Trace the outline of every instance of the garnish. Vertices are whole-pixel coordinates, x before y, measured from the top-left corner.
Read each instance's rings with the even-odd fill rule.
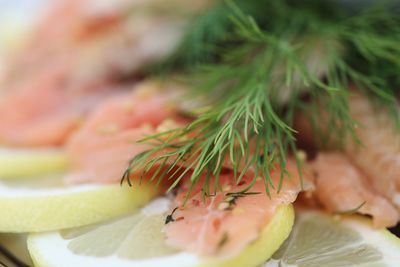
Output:
[[[262,193],[260,192],[229,192],[231,193],[227,193],[226,196],[235,197],[235,198],[248,196],[251,195],[256,195]]]
[[[187,126],[150,136],[140,141],[151,144],[153,148],[132,158],[124,178],[129,179],[129,174],[134,170],[141,170],[145,173],[156,167],[152,180],[173,176],[172,190],[188,174],[193,186],[200,182],[200,176],[206,176],[202,185],[204,196],[210,195],[210,177],[215,176],[214,193],[217,189],[219,175],[226,165],[233,169],[234,178],[238,184],[249,169],[253,170],[253,180],[244,191],[248,190],[259,176],[264,180],[266,193],[270,193],[271,189],[279,191],[286,176],[286,162],[289,152],[295,156],[300,173],[301,160],[298,156],[293,122],[295,114],[300,111],[309,114],[316,133],[323,135],[325,143],[339,142],[349,135],[358,140],[355,131],[356,123],[349,114],[348,97],[352,86],[369,96],[371,101],[391,111],[396,122],[400,122],[395,92],[400,86],[398,77],[393,70],[400,70],[400,18],[388,5],[363,7],[358,10],[349,9],[337,2],[325,1],[226,1],[218,4],[203,15],[195,19],[177,53],[172,57],[163,72],[179,71],[184,73],[187,81],[193,86],[189,96],[201,100],[203,112],[197,115]],[[280,184],[274,185],[270,178],[270,171],[277,167],[281,170]],[[318,124],[322,111],[325,115],[325,125]],[[335,129],[328,134],[323,134],[323,129]],[[307,100],[301,96],[307,95]]]
[[[217,250],[218,250],[222,249],[224,245],[228,242],[229,238],[229,235],[226,233],[224,233],[221,238],[219,242],[218,241]]]
[[[351,209],[339,211],[334,212],[334,215],[345,215],[354,214],[358,212],[366,203],[366,201],[364,201],[356,207]]]
[[[252,195],[260,194],[260,192],[233,192],[231,193],[227,193],[223,201],[219,204],[218,209],[221,210],[232,210],[235,205],[236,205],[236,201],[238,198],[247,196]]]
[[[178,208],[179,207],[175,207],[172,211],[171,214],[167,215],[165,221],[165,225],[175,221],[175,218],[174,220],[173,215]]]

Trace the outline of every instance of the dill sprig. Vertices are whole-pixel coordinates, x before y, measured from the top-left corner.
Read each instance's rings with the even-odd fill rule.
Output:
[[[225,165],[232,168],[236,182],[240,182],[249,169],[253,170],[253,183],[259,177],[264,178],[265,188],[268,195],[272,188],[279,191],[283,180],[287,176],[286,167],[288,152],[293,152],[300,172],[300,160],[297,156],[295,134],[293,127],[295,113],[301,110],[308,112],[317,132],[324,132],[320,129],[336,129],[326,138],[333,141],[342,140],[349,134],[357,139],[354,128],[356,123],[350,116],[348,99],[350,86],[354,85],[361,91],[369,95],[371,100],[391,110],[397,110],[396,91],[399,87],[398,78],[392,70],[400,70],[400,19],[386,7],[373,7],[349,11],[340,5],[326,1],[240,1],[241,4],[230,1],[223,2],[200,18],[195,19],[194,32],[188,34],[182,43],[187,49],[179,49],[180,53],[169,58],[186,76],[192,86],[190,97],[200,97],[207,109],[196,117],[187,126],[150,136],[140,141],[152,144],[152,148],[138,155],[132,159],[124,176],[129,182],[130,172],[140,170],[145,173],[154,168],[152,179],[174,178],[170,190],[177,186],[184,176],[189,175],[193,187],[202,180],[204,194],[209,195],[210,182],[214,182],[214,191],[217,190],[219,176]],[[270,175],[270,170],[278,166],[281,172],[281,178],[278,185],[273,184]],[[216,31],[206,38],[210,21],[215,22]],[[321,108],[326,115],[326,125],[319,125]],[[187,55],[194,42],[197,47]],[[306,102],[302,97],[305,93],[310,97]],[[398,112],[392,112],[398,122]],[[269,8],[261,9],[267,3]],[[243,193],[251,187],[251,182]]]
[[[366,203],[366,201],[364,201],[357,206],[357,207],[345,210],[336,211],[332,214],[337,215],[349,215],[354,214],[360,211],[360,210]]]

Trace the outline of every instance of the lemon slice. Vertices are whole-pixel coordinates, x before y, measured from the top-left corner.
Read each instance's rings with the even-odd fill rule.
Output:
[[[0,148],[0,179],[5,179],[27,177],[33,177],[46,174],[63,171],[67,168],[68,162],[66,156],[61,150],[53,149],[16,149]]]
[[[6,180],[0,181],[0,232],[10,232],[14,233],[23,232],[34,232],[55,230],[80,226],[98,222],[112,218],[128,212],[146,203],[156,195],[158,191],[154,185],[144,183],[140,185],[135,184],[131,187],[126,185],[122,186],[118,184],[101,185],[91,184],[67,186],[63,184],[62,176],[37,179],[17,180]]]
[[[288,236],[292,226],[294,213],[291,205],[280,207],[269,224],[263,229],[260,238],[247,247],[240,255],[230,259],[212,258],[204,258],[168,247],[165,243],[165,237],[162,231],[165,220],[165,212],[169,210],[170,201],[164,197],[155,200],[136,213],[104,224],[67,231],[39,234],[33,234],[28,237],[28,248],[36,267],[67,267],[74,266],[97,267],[103,266],[124,267],[152,267],[156,266],[171,267],[197,267],[201,266],[208,267],[224,266],[235,267],[257,266],[270,257]]]
[[[373,229],[369,220],[355,215],[336,219],[322,213],[307,211],[301,211],[296,218],[296,223],[290,236],[284,244],[263,267],[280,267],[284,266],[297,267],[334,267],[338,266],[343,267],[351,266],[358,267],[395,267],[400,266],[400,240],[388,231]]]

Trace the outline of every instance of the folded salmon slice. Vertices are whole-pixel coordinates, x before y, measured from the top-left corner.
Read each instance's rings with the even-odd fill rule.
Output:
[[[202,0],[188,2],[180,0],[169,2],[159,0],[143,1],[118,0],[114,1],[74,0],[63,0],[57,2],[39,25],[32,39],[22,51],[7,60],[5,72],[0,85],[0,92],[4,92],[0,97],[0,117],[2,121],[0,128],[0,143],[4,145],[23,146],[49,146],[60,145],[78,127],[82,117],[82,109],[85,113],[93,108],[93,103],[97,99],[103,100],[106,95],[104,88],[127,77],[132,78],[145,64],[152,63],[164,57],[174,49],[179,41],[190,16],[204,9],[206,1]],[[176,12],[172,4],[183,8]],[[169,12],[159,12],[166,8]]]
[[[396,225],[399,220],[399,214],[395,207],[385,198],[375,191],[369,182],[367,177],[356,168],[344,154],[332,152],[330,153],[320,153],[317,157],[311,164],[312,169],[314,170],[316,175],[315,186],[315,194],[320,203],[328,210],[332,212],[355,212],[372,216],[374,226],[379,228],[384,227],[390,227]]]
[[[275,189],[271,193],[271,198],[266,194],[264,181],[260,176],[246,194],[234,194],[246,188],[251,181],[253,176],[245,175],[237,185],[231,171],[221,174],[217,181],[218,189],[214,192],[215,178],[212,178],[209,184],[210,196],[204,197],[202,187],[205,181],[204,177],[193,187],[185,204],[185,200],[191,184],[190,180],[186,180],[179,189],[173,205],[178,208],[171,214],[174,220],[165,225],[165,230],[168,244],[174,247],[194,253],[205,256],[231,257],[240,253],[245,247],[258,238],[261,231],[269,222],[280,205],[285,205],[294,202],[301,189],[300,180],[296,164],[289,159],[287,168],[291,178],[286,176],[279,194]],[[280,172],[276,170],[271,172],[272,181],[277,188],[279,182]]]
[[[384,197],[400,210],[400,138],[399,131],[396,127],[393,119],[385,107],[373,106],[366,96],[355,90],[351,90],[350,95],[349,107],[351,116],[356,122],[355,132],[359,142],[358,142],[349,134],[343,141],[343,145],[342,150],[360,171],[361,170],[368,186],[372,187],[374,192]],[[314,149],[321,146],[326,147],[327,141],[313,131],[311,124],[304,114],[297,114],[295,122],[296,129],[299,133],[299,139],[302,144],[308,148]],[[327,115],[321,106],[319,122],[320,131],[326,135],[332,130],[327,128],[326,121]],[[328,149],[333,150],[332,144],[328,144]]]
[[[136,142],[147,136],[158,132],[158,127],[169,123],[175,125],[172,120],[177,115],[177,105],[173,100],[177,97],[178,91],[176,90],[177,86],[152,82],[144,82],[131,92],[125,94],[106,101],[99,106],[76,133],[73,135],[67,144],[67,151],[72,161],[73,173],[66,178],[72,183],[87,182],[114,182],[119,181],[122,177],[124,172],[128,166],[129,160],[137,154],[150,148],[149,144],[139,144]]]
[[[361,146],[350,140],[345,148],[346,153],[363,172],[368,176],[370,184],[374,187],[375,190],[390,200],[400,211],[400,136],[397,128],[395,130],[394,122],[387,111],[383,108],[374,108],[365,96],[358,94],[354,94],[351,98],[350,107],[351,115],[358,121],[358,126],[356,132],[362,144]]]
[[[101,80],[112,77],[119,77],[134,73],[145,64],[157,61],[169,54],[177,45],[191,16],[205,9],[209,5],[206,0],[186,1],[180,0],[168,1],[156,0],[140,1],[118,0],[113,1],[75,0],[62,0],[55,3],[35,30],[33,37],[23,50],[10,58],[7,63],[5,82],[1,87],[8,88],[12,82],[18,81],[22,76],[34,77],[33,72],[38,69],[47,69],[56,61],[67,58],[70,66],[68,71],[69,79],[74,81]]]
[[[34,81],[27,82],[22,81],[11,90],[0,92],[0,116],[1,120],[0,129],[0,144],[14,146],[55,146],[63,144],[66,139],[79,125],[81,121],[87,114],[92,109],[100,102],[107,98],[124,90],[122,86],[118,87],[105,84],[88,84],[85,86],[76,87],[72,85],[68,85],[65,80],[64,71],[63,66],[54,66],[54,69],[45,73],[38,73]]]

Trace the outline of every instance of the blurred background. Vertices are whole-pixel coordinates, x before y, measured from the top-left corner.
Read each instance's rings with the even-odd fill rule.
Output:
[[[5,55],[13,50],[18,49],[24,41],[28,39],[34,26],[50,5],[57,1],[43,0],[20,0],[16,1],[12,0],[0,0],[0,73],[3,67]]]

